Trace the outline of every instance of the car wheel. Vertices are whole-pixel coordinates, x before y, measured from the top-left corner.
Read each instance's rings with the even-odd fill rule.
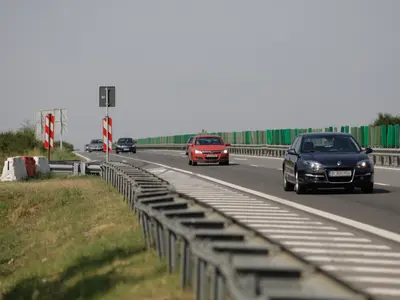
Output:
[[[197,162],[193,161],[192,162],[192,166],[197,166],[199,164]]]
[[[361,188],[361,191],[364,193],[373,193],[374,188],[374,184],[372,183],[370,183],[366,185]]]
[[[220,163],[219,161],[219,165],[229,165],[229,161],[221,161]]]
[[[293,191],[294,189],[294,184],[291,183],[287,181],[287,174],[285,170],[285,168],[282,173],[283,173],[282,179],[283,177],[283,187],[284,191]]]
[[[119,151],[116,151],[116,154],[119,154]]]
[[[307,189],[306,185],[302,184],[299,183],[299,176],[297,170],[296,173],[296,182],[294,188],[295,192],[298,194],[305,194],[307,190]]]
[[[191,165],[192,165],[192,161],[190,156],[188,156],[188,164]]]

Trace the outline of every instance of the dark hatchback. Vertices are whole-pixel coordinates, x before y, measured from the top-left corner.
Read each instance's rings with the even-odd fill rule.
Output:
[[[117,154],[120,152],[127,152],[136,153],[136,148],[135,141],[131,138],[119,138],[116,145],[116,152]]]
[[[285,191],[290,191],[295,190],[297,194],[301,194],[305,193],[310,189],[316,190],[320,188],[345,188],[347,192],[352,192],[356,187],[361,188],[362,192],[367,193],[372,193],[374,185],[374,165],[367,155],[373,152],[371,148],[362,149],[356,140],[352,135],[346,133],[330,132],[322,132],[318,133],[311,133],[301,134],[296,137],[289,149],[285,154],[282,168],[283,172],[283,187]]]

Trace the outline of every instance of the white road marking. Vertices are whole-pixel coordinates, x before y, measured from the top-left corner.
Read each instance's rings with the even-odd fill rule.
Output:
[[[389,268],[369,267],[346,266],[325,265],[320,267],[328,271],[345,272],[369,273],[373,273],[392,274],[400,274],[400,270],[399,268],[395,269]]]
[[[371,242],[371,240],[363,238],[345,237],[335,237],[315,236],[309,236],[289,235],[270,235],[269,237],[277,239],[298,240],[305,240],[326,241],[340,241],[344,242],[345,241],[366,243]]]
[[[257,220],[263,220],[267,219],[265,216],[257,215],[253,216],[255,215],[239,214],[231,214],[232,217],[239,219],[248,219]],[[283,222],[287,220],[310,220],[309,218],[297,217],[290,217],[282,216],[276,217],[268,216],[269,221],[270,220],[280,220]]]
[[[307,253],[333,255],[356,255],[361,257],[365,256],[378,257],[389,257],[400,258],[400,253],[396,252],[381,252],[383,251],[375,252],[369,251],[347,250],[333,249],[315,248],[292,248],[291,250],[294,252],[303,253]]]
[[[380,183],[375,182],[374,184],[376,185],[385,186],[390,186],[390,184]]]
[[[259,167],[259,165],[250,164],[252,165],[249,166],[254,167]]]
[[[308,260],[318,262],[328,262],[347,263],[368,264],[389,265],[396,265],[400,266],[400,260],[395,261],[395,260],[374,259],[358,258],[354,257],[354,258],[339,257],[325,256],[320,256],[314,255],[316,256],[310,255],[312,256],[305,256],[305,259]]]
[[[387,250],[391,249],[390,247],[383,245],[369,245],[354,243],[328,243],[314,242],[292,241],[282,241],[280,242],[287,245],[296,246],[304,246],[319,247],[340,248],[347,248],[368,249],[383,250]]]
[[[367,224],[333,214],[300,204],[278,197],[257,191],[227,182],[218,179],[193,172],[150,161],[141,159],[134,158],[130,158],[130,159],[152,164],[171,169],[172,170],[183,173],[198,177],[228,187],[272,201],[297,209],[331,220],[340,223],[350,226],[357,229],[377,235],[396,242],[400,244],[400,235],[396,233],[386,230]]]
[[[354,234],[346,232],[334,231],[326,231],[320,230],[322,231],[302,230],[294,230],[274,229],[258,229],[259,232],[263,233],[267,233],[274,234],[272,233],[278,234],[276,233],[285,234],[297,234],[312,235],[333,236],[354,236]]]
[[[366,291],[371,294],[379,295],[394,296],[400,296],[400,289],[396,288],[398,289],[383,288],[379,288],[369,287],[371,288],[367,288]]]
[[[369,283],[376,283],[395,284],[400,284],[400,278],[382,277],[362,276],[346,276],[345,279],[351,281]]]

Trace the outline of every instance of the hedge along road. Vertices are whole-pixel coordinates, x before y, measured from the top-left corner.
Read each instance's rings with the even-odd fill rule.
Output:
[[[343,191],[321,191],[316,194],[297,195],[293,192],[284,192],[282,186],[282,174],[279,168],[282,162],[278,159],[273,160],[260,158],[255,158],[258,162],[257,166],[253,166],[253,158],[243,161],[244,157],[234,156],[243,160],[238,160],[231,159],[231,165],[227,166],[211,165],[201,165],[194,167],[188,165],[187,158],[183,152],[156,150],[158,151],[140,150],[135,154],[110,154],[110,160],[117,161],[135,159],[144,160],[157,163],[207,176],[258,192],[277,197],[312,208],[327,212],[390,231],[400,234],[400,187],[376,185],[374,194],[363,194],[357,190],[353,194],[348,194]],[[399,184],[400,172],[382,169],[377,169],[376,182],[383,179],[382,175],[389,178],[396,176]],[[79,153],[84,156],[94,160],[104,159],[104,153]],[[260,161],[265,161],[265,165],[269,161],[273,161],[274,167],[262,167]]]

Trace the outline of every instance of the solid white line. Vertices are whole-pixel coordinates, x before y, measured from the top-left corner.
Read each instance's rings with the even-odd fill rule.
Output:
[[[385,268],[373,267],[369,267],[349,266],[341,266],[327,265],[323,265],[325,266],[321,266],[321,268],[328,271],[343,272],[347,272],[368,273],[373,273],[392,274],[400,274],[400,269]]]
[[[346,232],[334,231],[322,231],[324,230],[318,231],[298,230],[292,230],[274,229],[257,229],[259,232],[264,233],[272,233],[291,234],[300,234],[319,235],[324,235],[328,236],[330,235],[335,236],[333,235],[340,236],[354,236],[354,234]]]
[[[282,204],[298,209],[303,211],[347,225],[363,231],[368,232],[393,241],[400,243],[400,235],[396,233],[392,232],[350,219],[333,214],[303,205],[278,197],[253,190],[237,185],[227,182],[211,177],[196,173],[165,165],[145,160],[133,158],[129,158],[131,159],[147,163],[149,163],[174,170],[180,172],[195,176],[244,192],[266,199]]]
[[[374,184],[377,185],[386,186],[390,186],[390,184],[380,183],[375,182]]]
[[[319,247],[341,248],[348,248],[367,249],[386,250],[390,250],[391,248],[387,246],[383,245],[369,245],[353,243],[327,243],[313,242],[291,241],[281,241],[281,243],[291,246],[309,246],[314,247],[312,246]]]
[[[366,291],[371,294],[379,295],[396,296],[400,296],[400,289],[381,288],[377,288],[371,287],[373,288],[367,288]]]
[[[79,157],[80,157],[86,160],[86,161],[90,161],[91,159],[80,154],[76,152],[72,152]]]
[[[259,167],[259,165],[250,164],[252,165],[249,166],[254,167]]]
[[[307,260],[318,262],[345,263],[366,264],[390,265],[399,265],[400,267],[400,260],[395,261],[393,260],[376,259],[354,258],[335,257],[329,256],[309,256],[303,257]]]
[[[236,157],[235,159],[235,157],[231,159],[235,160],[244,161],[249,160],[246,158],[238,158]]]
[[[334,237],[314,236],[302,236],[294,235],[296,236],[288,235],[270,235],[269,237],[277,239],[298,240],[305,240],[326,241],[340,241],[345,242],[343,241],[356,242],[362,242],[366,243],[371,242],[371,240],[362,238],[344,237]]]
[[[366,256],[370,256],[375,257],[373,256],[382,257],[391,257],[400,258],[400,253],[396,252],[381,252],[383,251],[378,252],[366,251],[348,250],[332,249],[304,248],[292,248],[291,251],[296,252],[303,253],[307,253],[333,255],[349,255]]]

